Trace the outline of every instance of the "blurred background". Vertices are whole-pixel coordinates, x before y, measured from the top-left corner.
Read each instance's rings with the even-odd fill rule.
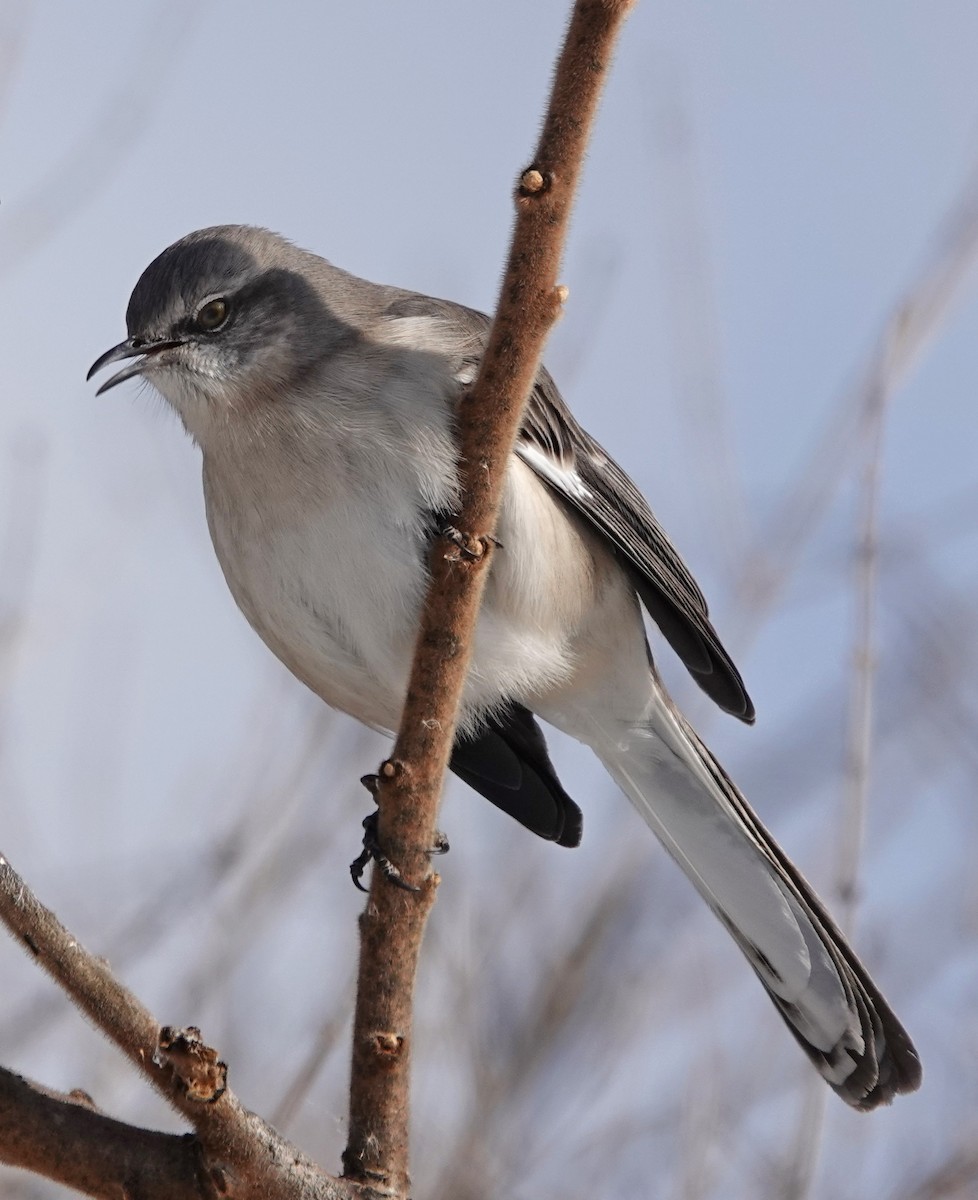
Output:
[[[662,671],[700,730],[840,918],[916,1041],[926,1066],[923,1091],[869,1117],[849,1111],[815,1077],[732,943],[587,753],[553,735],[563,780],[585,809],[585,844],[572,853],[538,841],[458,784],[451,785],[440,821],[452,843],[422,962],[415,1069],[414,1193],[430,1200],[801,1197],[961,1198],[978,1194],[978,807],[974,802],[978,713],[978,309],[971,266],[978,253],[978,8],[967,0],[720,4],[645,0],[627,24],[593,140],[562,274],[571,298],[546,356],[576,414],[635,478],[698,577],[759,710],[752,730],[712,710],[663,648]],[[128,294],[149,259],[188,230],[223,221],[268,225],[358,274],[492,309],[511,225],[511,183],[532,152],[568,3],[300,3],[7,2],[0,11],[0,373],[0,849],[90,949],[106,957],[164,1023],[197,1024],[228,1061],[236,1092],[331,1170],[343,1146],[358,895],[347,876],[369,801],[356,779],[378,763],[386,742],[329,713],[281,669],[237,614],[207,542],[196,452],[156,396],[134,383],[97,400],[83,376],[95,357],[122,338]],[[10,940],[0,941],[0,1063],[60,1089],[85,1088],[107,1112],[162,1128],[181,1126]],[[0,1172],[3,1197],[56,1197],[64,1192],[21,1174]]]

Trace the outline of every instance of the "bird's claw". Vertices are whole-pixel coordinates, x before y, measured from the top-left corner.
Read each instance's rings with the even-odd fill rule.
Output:
[[[367,866],[371,861],[377,866],[388,881],[403,890],[416,893],[422,889],[407,881],[400,870],[381,850],[378,835],[378,809],[363,819],[363,850],[357,858],[350,866],[350,872],[354,885],[363,892],[369,891],[362,883],[362,877]],[[435,832],[435,843],[427,852],[429,856],[445,854],[450,849],[448,839],[440,831]],[[369,788],[365,777],[363,783]]]
[[[491,535],[476,536],[464,533],[453,525],[447,524],[441,528],[441,534],[456,547],[457,552],[454,556],[455,559],[465,559],[471,561],[477,561],[484,557],[488,547],[502,548],[501,543]]]

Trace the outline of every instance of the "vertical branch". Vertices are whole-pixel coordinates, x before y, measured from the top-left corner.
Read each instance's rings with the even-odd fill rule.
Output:
[[[385,1194],[406,1195],[408,1186],[408,1091],[413,991],[419,948],[437,882],[426,861],[426,849],[433,844],[438,803],[453,741],[457,710],[471,655],[471,643],[492,552],[492,541],[509,459],[546,338],[566,295],[556,281],[572,202],[614,41],[633,0],[577,0],[556,70],[548,111],[534,161],[522,174],[516,196],[517,218],[496,314],[478,376],[460,414],[460,472],[463,496],[457,540],[441,537],[432,552],[431,579],[399,733],[390,759],[382,767],[377,793],[380,842],[410,880],[422,880],[416,895],[394,888],[375,870],[367,906],[361,918],[361,955],[353,1041],[349,1141],[343,1158],[346,1176],[372,1184]]]

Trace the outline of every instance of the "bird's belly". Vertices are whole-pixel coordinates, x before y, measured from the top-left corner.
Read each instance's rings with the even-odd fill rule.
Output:
[[[399,723],[427,580],[425,560],[428,549],[412,513],[392,518],[390,505],[372,505],[361,495],[355,511],[336,500],[277,512],[270,508],[218,502],[208,495],[208,518],[215,549],[231,592],[246,618],[276,656],[327,703],[377,728],[395,729]],[[585,555],[573,532],[557,521],[553,530],[540,521],[524,521],[511,504],[509,518],[500,525],[502,546],[496,550],[463,699],[462,723],[469,723],[506,700],[532,701],[561,687],[574,672],[579,656],[574,645],[590,596],[590,587],[569,587],[557,565],[580,573]]]
[[[247,532],[217,511],[208,512],[215,549],[234,599],[253,628],[279,659],[299,678],[329,704],[373,726],[388,729],[396,728],[407,680],[424,583],[422,560],[413,535],[380,528],[342,514],[318,511],[305,519],[270,520],[267,515]]]

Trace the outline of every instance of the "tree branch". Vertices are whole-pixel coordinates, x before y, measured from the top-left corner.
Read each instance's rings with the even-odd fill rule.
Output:
[[[93,1148],[77,1162],[64,1155],[46,1159],[43,1151],[51,1146],[53,1114],[78,1136],[85,1119],[51,1094],[46,1106],[36,1097],[19,1118],[7,1109],[23,1092],[10,1082],[18,1077],[5,1074],[0,1095],[0,1162],[28,1166],[73,1187],[83,1174],[89,1195],[118,1198],[116,1179],[125,1177],[132,1158],[145,1146],[156,1170],[168,1161],[177,1173],[167,1194],[177,1200],[232,1194],[242,1200],[368,1200],[372,1193],[351,1181],[331,1178],[255,1114],[245,1109],[226,1085],[226,1067],[193,1029],[176,1030],[161,1026],[133,994],[114,978],[107,964],[87,951],[35,896],[5,858],[0,855],[0,919],[69,996],[195,1129],[196,1137],[183,1139],[195,1161],[194,1187],[188,1191],[178,1190],[187,1177],[187,1163],[162,1136],[118,1122],[103,1126],[107,1134],[101,1159]],[[100,1178],[94,1169],[100,1164],[105,1173]]]
[[[198,1171],[202,1166],[193,1137],[166,1134],[130,1126],[97,1112],[83,1094],[58,1095],[0,1067],[0,1158],[5,1164],[25,1169],[91,1196],[139,1196],[141,1200],[174,1200],[207,1196]]]
[[[522,174],[516,196],[517,218],[497,310],[476,383],[461,405],[459,430],[462,500],[458,540],[443,536],[433,548],[430,582],[400,729],[391,757],[381,768],[377,793],[380,843],[409,879],[422,881],[416,894],[392,886],[380,871],[374,871],[368,904],[361,918],[361,951],[352,1058],[349,1141],[343,1157],[345,1177],[370,1182],[387,1195],[404,1196],[408,1192],[409,1080],[413,992],[419,949],[438,881],[425,855],[434,842],[438,805],[452,745],[458,706],[470,660],[472,638],[493,549],[492,541],[509,460],[545,341],[567,294],[556,283],[571,205],[614,41],[634,0],[577,0],[556,70],[548,112],[534,160]]]

